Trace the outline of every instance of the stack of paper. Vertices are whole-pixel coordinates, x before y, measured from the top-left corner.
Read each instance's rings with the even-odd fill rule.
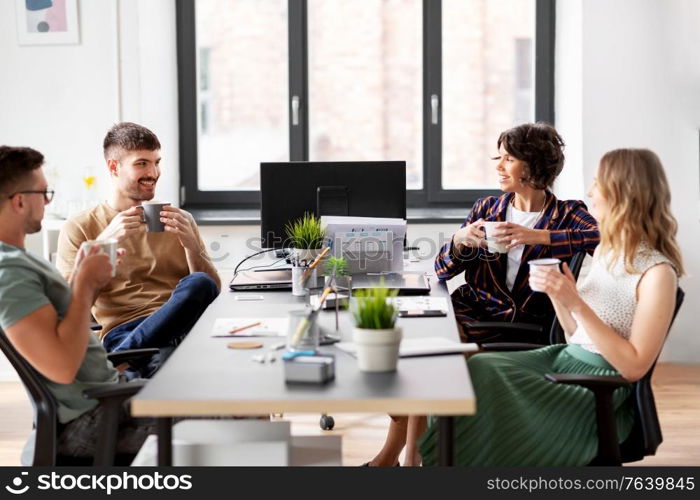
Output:
[[[344,257],[348,264],[348,270],[351,274],[379,272],[399,272],[403,270],[403,244],[406,231],[406,221],[402,219],[389,218],[327,216],[321,216],[321,222],[325,226],[327,236],[330,240],[330,244],[334,257]]]

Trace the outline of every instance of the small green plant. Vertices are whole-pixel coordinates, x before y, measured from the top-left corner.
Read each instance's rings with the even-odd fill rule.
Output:
[[[380,287],[357,291],[356,296],[357,301],[353,311],[356,327],[364,329],[390,329],[394,328],[395,323],[398,311],[389,299],[396,296],[399,291],[392,289]]]
[[[324,276],[348,276],[348,264],[345,258],[339,257],[329,257],[325,263],[325,267]]]
[[[303,217],[292,222],[288,222],[285,226],[285,231],[291,247],[299,249],[318,249],[322,248],[325,238],[325,229],[322,227],[320,219],[309,213],[305,213]]]

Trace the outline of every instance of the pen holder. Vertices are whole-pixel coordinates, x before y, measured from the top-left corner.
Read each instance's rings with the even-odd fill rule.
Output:
[[[310,317],[310,309],[304,310],[290,311],[287,336],[287,349],[290,351],[314,351],[318,349],[320,341],[319,325],[316,322],[315,314]]]
[[[292,266],[292,296],[305,296],[309,287],[315,286],[317,279],[316,272],[317,272],[315,268],[311,271],[306,279],[303,279],[305,274],[310,268],[307,266]]]

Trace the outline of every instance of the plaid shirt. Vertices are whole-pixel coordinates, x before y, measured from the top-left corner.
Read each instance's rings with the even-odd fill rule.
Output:
[[[568,263],[573,255],[582,250],[592,255],[600,240],[596,221],[588,212],[584,203],[577,200],[559,200],[547,190],[543,212],[533,229],[546,229],[550,231],[551,245],[525,245],[520,265],[512,290],[508,290],[506,283],[507,263],[507,253],[493,255],[482,248],[463,248],[462,253],[458,254],[451,241],[443,246],[435,261],[435,270],[439,279],[449,279],[463,272],[466,283],[453,292],[452,299],[456,317],[461,324],[468,324],[477,321],[495,321],[537,323],[549,327],[548,321],[552,318],[553,308],[546,294],[533,292],[528,285],[529,276],[528,261],[541,258],[554,257]],[[481,218],[487,221],[506,221],[507,208],[514,194],[506,193],[498,197],[493,196],[477,200],[461,228]],[[481,335],[477,332],[470,332],[469,341],[498,341],[498,334]]]

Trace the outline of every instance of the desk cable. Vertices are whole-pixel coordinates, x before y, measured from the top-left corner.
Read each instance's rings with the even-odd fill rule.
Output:
[[[264,250],[263,250],[247,256],[240,261],[236,266],[234,270],[234,277],[238,272],[240,267],[243,263],[251,258],[261,254],[277,250],[273,248]],[[247,271],[252,269],[264,267],[268,267],[278,263],[285,258],[276,261],[270,264],[266,264],[252,267],[241,270],[242,271]]]

